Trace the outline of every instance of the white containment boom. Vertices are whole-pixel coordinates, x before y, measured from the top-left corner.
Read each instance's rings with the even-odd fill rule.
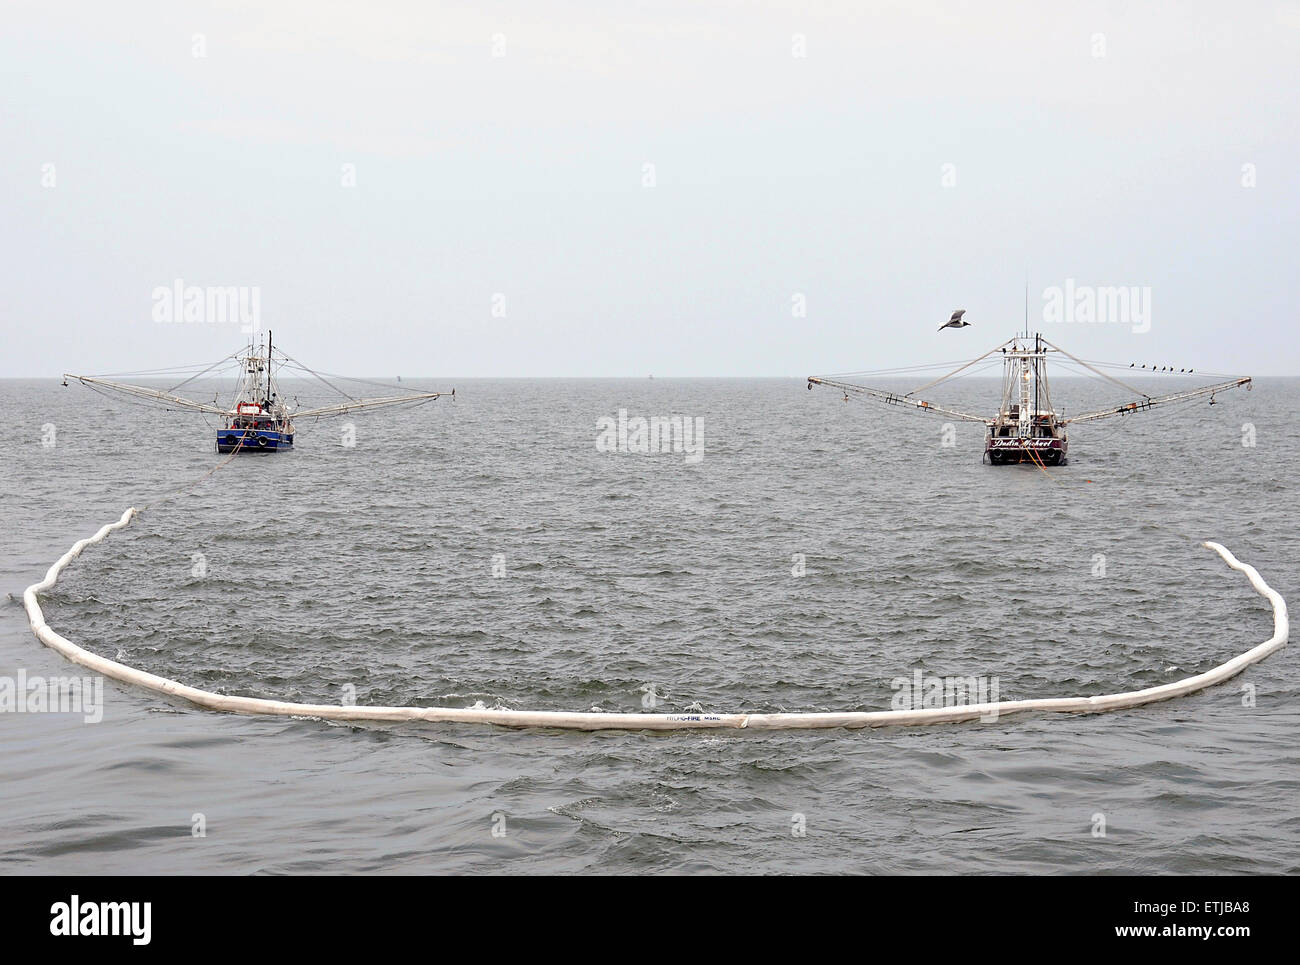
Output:
[[[37,594],[52,588],[63,570],[89,546],[104,540],[112,531],[126,527],[137,514],[134,507],[90,537],[78,541],[50,567],[43,580],[26,588],[22,599],[36,638],[73,662],[108,677],[216,711],[260,715],[297,716],[346,721],[401,721],[454,722],[584,730],[655,730],[722,729],[775,730],[933,724],[975,720],[992,721],[1004,715],[1025,712],[1097,713],[1130,708],[1189,694],[1223,682],[1284,646],[1290,634],[1287,607],[1281,595],[1267,585],[1255,568],[1241,562],[1222,545],[1209,541],[1202,545],[1218,554],[1232,569],[1245,573],[1255,590],[1272,604],[1274,623],[1273,637],[1215,668],[1181,680],[1141,690],[1100,696],[1030,699],[923,709],[866,712],[747,714],[741,713],[635,714],[434,707],[348,706],[298,703],[218,694],[192,687],[98,656],[63,637],[46,624]]]

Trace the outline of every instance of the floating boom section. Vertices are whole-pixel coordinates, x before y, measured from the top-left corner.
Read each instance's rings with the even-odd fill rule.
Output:
[[[102,675],[209,710],[236,713],[344,720],[451,722],[581,730],[667,730],[724,729],[771,730],[936,724],[978,720],[987,723],[1017,712],[1098,713],[1121,710],[1190,694],[1226,681],[1284,647],[1289,638],[1289,618],[1286,601],[1263,578],[1254,567],[1240,561],[1221,544],[1209,540],[1201,545],[1219,555],[1230,568],[1245,573],[1253,588],[1271,604],[1275,630],[1268,640],[1203,673],[1136,691],[1077,697],[1047,697],[906,710],[757,714],[735,713],[635,714],[437,707],[386,707],[301,703],[222,694],[195,688],[100,656],[75,644],[47,625],[38,595],[53,588],[61,574],[84,550],[129,524],[140,512],[130,507],[116,523],[105,524],[96,534],[78,541],[47,571],[44,579],[23,591],[23,603],[33,632],[40,641],[69,660]]]
[[[1145,396],[1139,400],[1091,412],[1061,420],[1062,424],[1070,424],[1093,421],[1114,416],[1121,416],[1147,410],[1161,405],[1179,402],[1244,386],[1249,389],[1253,386],[1250,376],[1198,388],[1156,397]]]
[[[810,376],[808,382],[810,388],[814,385],[829,386],[845,392],[846,396],[851,393],[877,400],[885,404],[912,408],[923,411],[940,413],[959,420],[989,424],[993,423],[990,419],[937,405],[928,401],[911,398],[909,396],[832,379]]]

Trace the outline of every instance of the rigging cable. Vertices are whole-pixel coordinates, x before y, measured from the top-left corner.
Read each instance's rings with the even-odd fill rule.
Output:
[[[1151,396],[1127,384],[1092,367],[1092,366],[1055,345],[1044,338],[1043,343],[1081,365],[1092,370],[1100,377],[1123,387],[1127,391],[1134,392],[1150,400]]]
[[[357,399],[335,386],[327,380],[321,374],[310,369],[294,358],[280,350],[285,359],[294,363],[294,365],[318,379],[330,388],[350,401],[356,402]]]
[[[238,351],[214,363],[203,370],[179,383],[171,388],[167,390],[167,394],[174,394],[176,390],[191,382],[212,370],[234,359],[238,355]]]

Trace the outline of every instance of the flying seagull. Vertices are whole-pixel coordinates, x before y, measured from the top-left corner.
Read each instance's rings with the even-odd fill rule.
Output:
[[[955,310],[952,315],[949,321],[940,327],[939,332],[946,328],[955,328],[968,327],[971,323],[965,321],[961,318],[965,314],[965,310]]]

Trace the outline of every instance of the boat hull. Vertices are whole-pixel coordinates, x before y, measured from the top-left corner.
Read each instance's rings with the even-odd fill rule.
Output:
[[[1044,465],[1060,465],[1065,463],[1068,446],[1067,439],[1046,438],[994,437],[986,441],[985,455],[990,463],[996,465],[1020,463],[1040,463]]]
[[[237,429],[218,429],[217,434],[217,453],[270,453],[293,449],[293,433],[266,429],[251,429],[246,431]]]

